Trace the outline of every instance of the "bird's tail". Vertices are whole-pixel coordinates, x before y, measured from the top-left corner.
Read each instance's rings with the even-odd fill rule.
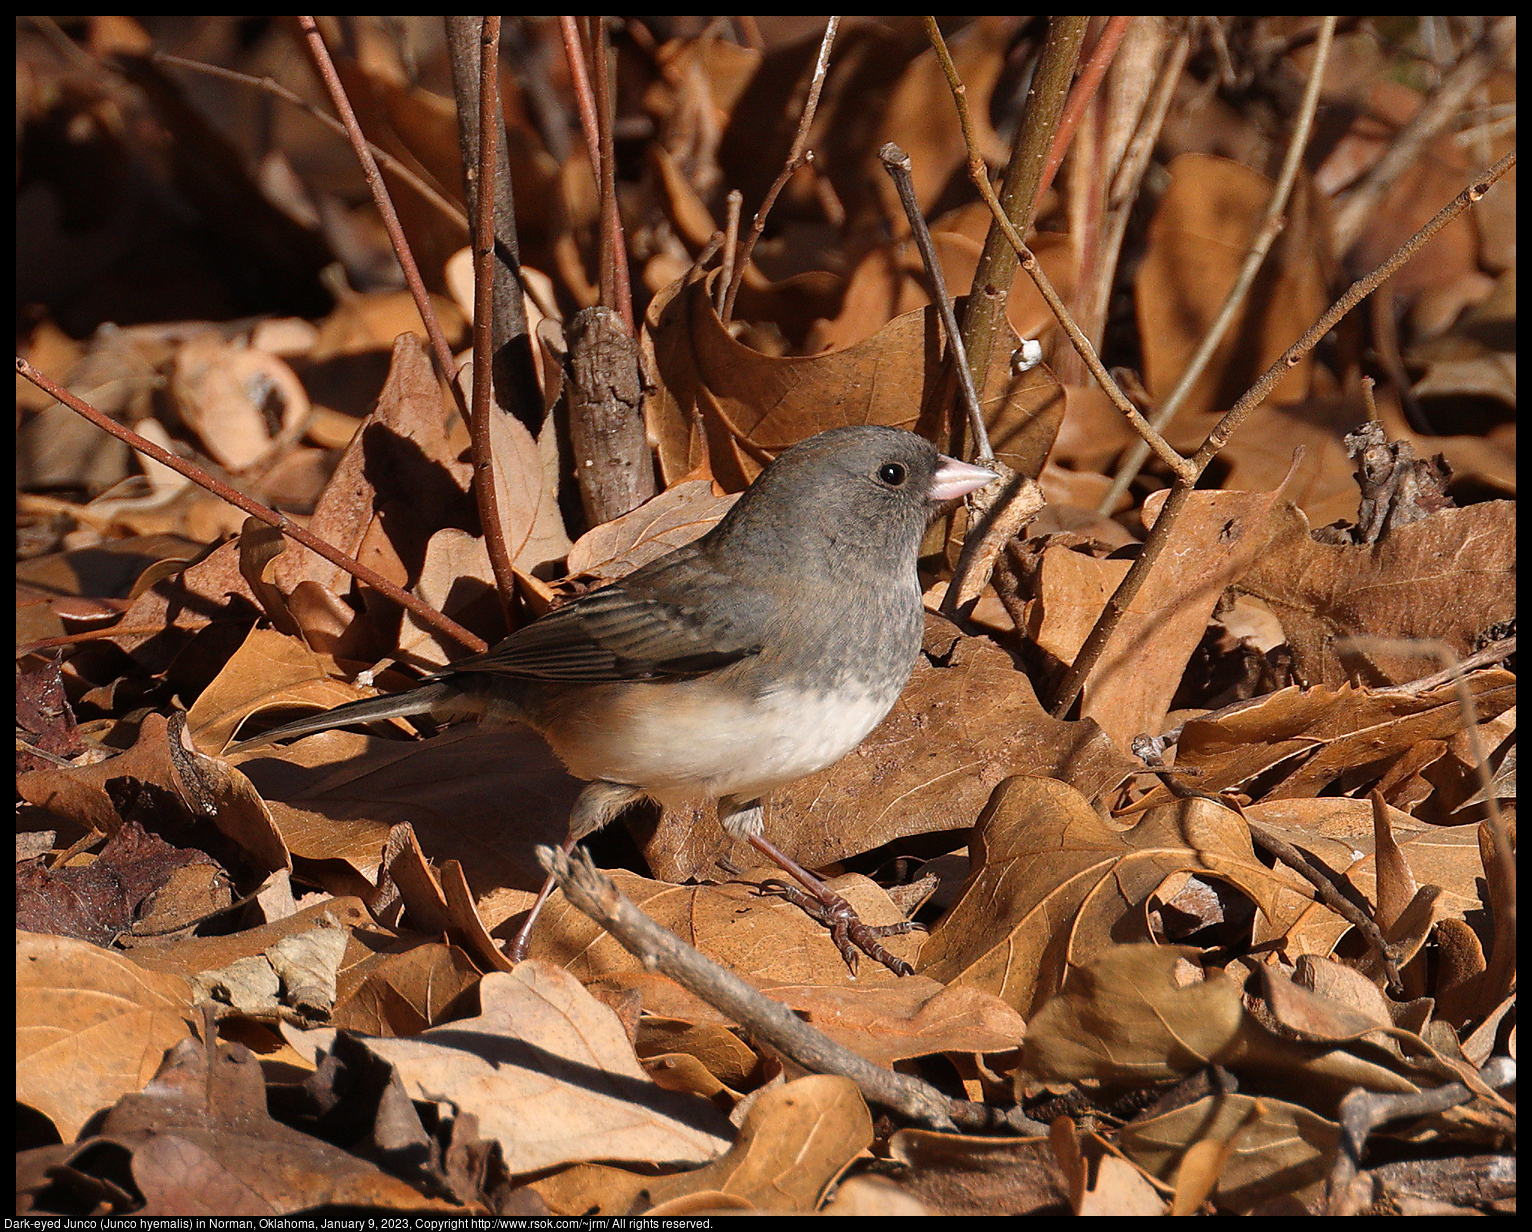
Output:
[[[350,703],[282,725],[230,746],[225,753],[232,754],[277,741],[355,724],[452,710],[454,701],[461,703],[462,690],[444,681],[434,681],[400,693],[382,695]]]

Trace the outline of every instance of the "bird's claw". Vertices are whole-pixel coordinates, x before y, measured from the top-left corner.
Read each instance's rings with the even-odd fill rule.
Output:
[[[793,903],[829,929],[832,940],[843,957],[853,977],[857,974],[859,963],[858,950],[900,976],[913,975],[914,969],[909,963],[893,954],[880,943],[879,938],[910,932],[920,927],[916,922],[908,920],[890,924],[873,925],[861,920],[854,907],[842,896],[831,891],[829,900],[825,900],[798,887],[775,879],[769,879],[758,884],[757,893],[780,896]]]

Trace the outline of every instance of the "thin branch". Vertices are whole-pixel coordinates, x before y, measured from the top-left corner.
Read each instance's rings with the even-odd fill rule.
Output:
[[[1149,422],[1160,432],[1172,421],[1233,324],[1277,235],[1285,225],[1284,216],[1310,134],[1337,19],[1333,14],[1322,19],[1308,80],[1295,120],[1282,165],[1253,242],[1216,317],[1202,339],[1175,386]],[[1115,474],[1112,484],[1098,506],[1098,511],[1107,516],[1138,473],[1149,453],[1146,445],[1136,442],[1129,450]]]
[[[606,26],[603,17],[590,17],[590,51],[593,64],[600,171],[600,264],[599,279],[603,306],[618,312],[629,334],[635,333],[631,288],[624,233],[618,206],[614,139],[615,109],[612,60]]]
[[[742,205],[742,193],[738,188],[730,190],[726,198],[726,221],[722,236],[722,254],[720,260],[720,269],[715,295],[715,310],[721,315],[728,285],[731,281],[737,255],[738,236]]]
[[[1371,273],[1354,283],[1304,336],[1279,357],[1213,429],[1192,461],[1196,479],[1176,478],[1139,555],[1108,602],[1061,685],[1052,712],[1055,717],[1064,717],[1079,695],[1088,674],[1099,659],[1109,639],[1169,539],[1171,529],[1188,500],[1196,481],[1250,413],[1264,400],[1283,375],[1302,359],[1352,308],[1395,273],[1439,231],[1479,199],[1516,163],[1514,149],[1465,189]]]
[[[961,395],[977,447],[975,461],[985,467],[993,465],[994,456],[983,420],[982,412],[943,272],[915,194],[909,155],[895,143],[889,142],[880,149],[879,158],[896,187],[932,287],[933,298],[948,339],[949,359],[955,366]]]
[[[1297,872],[1315,888],[1320,901],[1358,930],[1378,959],[1388,983],[1389,989],[1395,996],[1403,995],[1403,987],[1398,964],[1400,953],[1397,947],[1389,945],[1375,920],[1341,891],[1333,878],[1316,868],[1299,849],[1263,826],[1244,818],[1253,841],[1283,863]],[[1161,779],[1173,791],[1177,791],[1172,778]]]
[[[299,15],[298,20],[314,62],[355,152],[429,338],[431,352],[440,376],[446,383],[465,421],[469,420],[467,401],[457,380],[451,351],[376,163],[367,145],[352,107],[313,16]]]
[[[660,971],[811,1072],[840,1074],[855,1082],[865,1098],[920,1123],[939,1128],[975,1131],[1006,1129],[1035,1133],[1046,1131],[1015,1109],[1008,1112],[949,1097],[921,1080],[883,1068],[828,1038],[781,1003],[774,1001],[661,926],[622,895],[610,878],[596,869],[583,849],[567,856],[554,847],[541,846],[536,853],[540,863],[553,876],[568,901],[602,926],[649,970]]]
[[[1047,277],[991,185],[974,145],[968,144],[970,175],[992,215],[992,231],[998,231],[1009,245],[1018,263],[1030,276],[1084,362],[1113,403],[1154,452],[1177,475],[1189,474],[1189,464],[1152,428],[1110,375]],[[973,131],[966,99],[966,87],[960,80],[944,42],[932,19],[927,18],[927,31],[945,72],[957,108],[966,144],[973,142]]]
[[[726,322],[731,318],[738,292],[755,246],[764,230],[766,218],[780,193],[796,170],[811,158],[806,148],[810,129],[816,112],[826,75],[831,51],[840,20],[839,15],[831,15],[828,20],[810,82],[805,103],[786,163],[769,190],[753,218],[750,232],[741,246],[734,272],[726,293],[721,317]]]
[[[1078,127],[1107,70],[1110,66],[1133,19],[1129,16],[1112,16],[1108,20],[1071,88],[1051,144],[1038,189],[1039,196],[1050,186]]]
[[[1003,213],[1017,234],[1024,234],[1033,221],[1044,162],[1065,103],[1088,17],[1056,16],[1050,19],[1022,120],[1013,143],[1000,201]],[[992,352],[1008,329],[1004,314],[1018,259],[999,225],[991,223],[974,277],[962,329],[975,386],[984,394],[990,376]],[[927,31],[947,71],[950,65],[933,18],[927,20]],[[982,194],[989,187],[981,162],[969,165]],[[949,82],[956,79],[955,69],[949,73]]]
[[[311,550],[416,615],[420,620],[476,653],[488,648],[484,641],[379,574],[319,538],[283,514],[253,500],[213,478],[205,470],[119,424],[37,370],[23,358],[16,357],[16,372],[104,431],[124,442],[140,453],[168,467],[217,496]]]
[[[474,296],[472,399],[470,426],[474,497],[507,629],[513,627],[516,590],[515,572],[496,495],[491,415],[499,413],[492,404],[493,392],[496,245],[495,240],[496,170],[501,131],[498,87],[500,16],[484,16],[480,28],[479,100],[477,120],[477,185],[473,244]]]

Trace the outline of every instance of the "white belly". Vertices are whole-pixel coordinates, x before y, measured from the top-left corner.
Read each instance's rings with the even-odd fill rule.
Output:
[[[862,689],[818,695],[783,689],[753,698],[726,696],[701,679],[681,688],[665,687],[663,701],[641,688],[627,692],[618,704],[607,708],[603,721],[589,725],[578,740],[558,739],[563,733],[549,733],[556,751],[576,777],[606,780],[638,787],[665,804],[727,795],[752,798],[831,765],[855,748],[887,714],[903,685],[871,697]]]

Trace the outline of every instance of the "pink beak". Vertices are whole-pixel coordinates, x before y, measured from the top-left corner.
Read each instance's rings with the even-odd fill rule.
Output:
[[[965,463],[944,455],[939,455],[939,464],[934,476],[929,500],[933,503],[943,503],[957,499],[984,486],[999,477],[996,473],[983,467]]]

